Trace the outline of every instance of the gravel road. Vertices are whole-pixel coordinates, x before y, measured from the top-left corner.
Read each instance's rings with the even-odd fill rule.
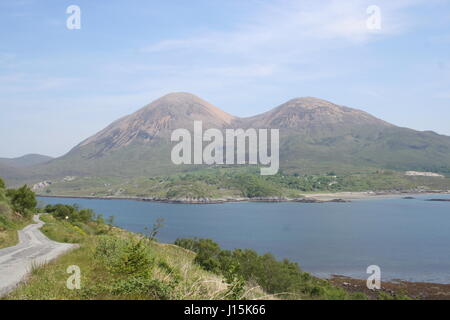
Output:
[[[0,297],[12,291],[27,275],[31,270],[33,265],[42,265],[48,262],[62,254],[79,246],[75,244],[69,244],[56,242],[49,239],[39,230],[44,224],[39,218],[39,216],[36,216],[32,219],[37,223],[30,225],[19,231],[19,242],[16,246],[0,249]]]

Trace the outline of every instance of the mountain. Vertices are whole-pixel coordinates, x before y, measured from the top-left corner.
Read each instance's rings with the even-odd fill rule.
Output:
[[[348,131],[350,128],[366,126],[382,128],[392,127],[393,125],[376,118],[365,112],[359,110],[337,105],[327,101],[311,97],[293,99],[265,113],[249,118],[243,119],[243,123],[257,127],[272,128],[279,128],[287,132],[301,132],[312,135],[328,135],[333,134],[333,135]]]
[[[131,176],[169,174],[175,170],[181,170],[190,169],[190,166],[175,167],[172,163],[170,157],[172,145],[170,139],[172,131],[179,128],[183,128],[193,131],[193,120],[202,120],[204,128],[217,128],[221,129],[230,127],[236,118],[194,95],[187,93],[171,93],[153,102],[132,114],[121,118],[93,136],[85,140],[75,147],[67,154],[46,164],[35,166],[33,177],[53,178],[54,177],[88,175],[113,176]]]
[[[169,138],[172,131],[178,128],[186,128],[192,130],[193,120],[201,120],[204,127],[215,128],[224,128],[232,122],[235,117],[225,112],[203,100],[189,93],[171,93],[155,101],[134,113],[119,120],[113,123],[95,135],[81,143],[70,152],[73,153],[82,152],[81,150],[85,148],[91,148],[96,151],[89,154],[90,158],[100,157],[112,151],[135,144],[150,144],[156,140]]]
[[[9,166],[5,164],[0,162],[0,178],[1,178],[8,182],[8,184],[15,185],[27,180],[28,178],[33,176],[33,173],[28,171],[26,168],[20,168]]]
[[[407,170],[411,168],[421,171],[436,171],[450,173],[450,137],[437,134],[431,131],[421,132],[406,128],[398,127],[377,118],[363,111],[344,106],[340,106],[324,100],[309,97],[293,99],[268,112],[243,120],[240,124],[262,128],[280,128],[280,155],[283,169],[293,171],[308,171],[323,172],[327,170],[336,171],[349,171],[354,172],[368,167],[401,170]]]
[[[48,162],[54,158],[48,156],[37,154],[28,154],[23,156],[15,158],[0,158],[0,164],[17,168],[21,168],[28,167]]]
[[[72,176],[130,177],[165,175],[184,170],[192,170],[198,167],[192,165],[176,166],[172,164],[170,156],[173,144],[170,140],[171,131],[180,128],[192,130],[194,120],[203,120],[203,128],[275,128],[280,130],[280,168],[285,171],[295,173],[356,172],[377,168],[403,170],[432,171],[450,173],[450,137],[430,132],[421,132],[393,125],[360,110],[334,104],[324,100],[310,97],[293,99],[265,113],[247,118],[238,118],[189,93],[171,93],[153,102],[132,114],[119,119],[93,136],[83,141],[64,156],[45,163],[32,166],[27,174],[29,180],[40,181],[44,179]]]
[[[20,157],[14,158],[0,158],[0,177],[4,178],[10,184],[16,185],[24,182],[28,180],[29,178],[34,176],[34,172],[29,168],[31,167],[48,162],[54,158],[48,156],[36,154],[29,154]]]

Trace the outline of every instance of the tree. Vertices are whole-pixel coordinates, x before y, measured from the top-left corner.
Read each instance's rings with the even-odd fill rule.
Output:
[[[0,178],[0,189],[5,189],[6,186],[5,185],[4,181]]]
[[[7,190],[7,196],[10,198],[11,204],[14,210],[19,212],[25,215],[31,215],[34,211],[37,205],[37,201],[35,197],[35,193],[26,185],[18,189],[11,189]]]
[[[85,223],[89,222],[93,220],[95,216],[95,212],[93,210],[89,209],[82,209],[78,212],[78,216],[79,220]]]
[[[161,217],[159,217],[158,219],[157,217],[156,223],[153,224],[152,228],[149,232],[148,234],[148,238],[153,241],[156,241],[156,237],[160,230],[164,227],[164,223],[165,219]],[[149,228],[145,228],[146,232],[148,229]]]

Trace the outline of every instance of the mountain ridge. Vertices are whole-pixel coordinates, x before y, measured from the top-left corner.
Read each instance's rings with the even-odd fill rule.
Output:
[[[227,113],[206,101],[190,93],[181,92],[168,94],[154,101],[133,113],[118,119],[102,130],[80,143],[65,155],[43,164],[38,164],[31,167],[32,174],[26,174],[33,180],[55,177],[72,176],[114,176],[127,177],[165,175],[180,171],[195,170],[199,166],[176,166],[171,163],[170,152],[173,145],[170,141],[170,134],[174,129],[183,128],[192,130],[194,120],[202,120],[204,128],[272,128],[280,130],[280,168],[288,172],[304,173],[346,170],[350,172],[357,172],[364,168],[378,168],[398,170],[432,171],[450,173],[450,137],[430,132],[425,132],[399,127],[377,118],[366,112],[312,97],[294,98],[266,112],[250,117],[237,117]]]
[[[47,162],[55,158],[49,156],[38,154],[27,154],[22,156],[13,158],[0,158],[0,163],[4,164],[8,166],[19,168],[27,167]]]

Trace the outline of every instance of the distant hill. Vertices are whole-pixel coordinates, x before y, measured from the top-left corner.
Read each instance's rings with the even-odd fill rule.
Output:
[[[6,165],[0,162],[0,177],[5,180],[8,184],[9,185],[17,185],[23,182],[28,180],[32,175],[33,177],[33,173],[29,171],[25,168],[19,168]]]
[[[280,130],[280,167],[283,171],[291,173],[361,172],[369,168],[377,168],[399,170],[411,170],[450,173],[450,137],[430,132],[422,132],[395,126],[360,110],[334,104],[324,100],[310,97],[293,99],[265,113],[247,118],[240,118],[230,115],[200,98],[188,93],[171,93],[153,102],[132,114],[119,119],[93,136],[82,142],[62,157],[32,166],[26,174],[29,180],[37,181],[43,179],[70,176],[131,177],[164,175],[183,170],[194,170],[196,166],[174,166],[170,159],[170,152],[173,145],[170,141],[170,134],[174,129],[183,128],[192,130],[193,120],[202,120],[204,128],[275,128]]]
[[[48,156],[37,154],[28,154],[23,156],[15,158],[0,158],[0,164],[18,168],[23,168],[32,166],[45,163],[48,162],[54,158]]]
[[[36,154],[29,154],[20,157],[14,158],[0,158],[0,177],[4,178],[8,183],[17,186],[17,185],[28,181],[32,177],[34,176],[34,171],[29,169],[32,167],[37,165],[47,163],[54,158],[48,156]]]

